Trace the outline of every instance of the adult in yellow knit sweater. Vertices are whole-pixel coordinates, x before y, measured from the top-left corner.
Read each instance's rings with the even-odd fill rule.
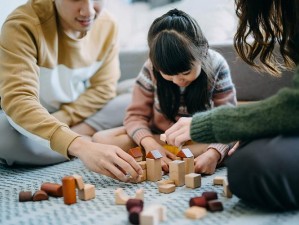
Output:
[[[61,162],[73,157],[78,157],[90,170],[124,181],[129,180],[125,173],[130,173],[133,179],[137,179],[142,170],[132,157],[116,146],[93,143],[88,137],[96,131],[92,125],[93,117],[105,117],[105,111],[108,120],[114,118],[110,111],[104,108],[108,101],[115,97],[117,81],[120,75],[117,40],[117,27],[111,15],[104,9],[102,0],[30,0],[10,14],[2,27],[0,41],[0,84],[1,106],[4,112],[0,116],[0,160],[9,165],[13,164],[46,165]]]

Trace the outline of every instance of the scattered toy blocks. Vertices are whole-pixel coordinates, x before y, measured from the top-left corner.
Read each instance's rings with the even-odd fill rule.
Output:
[[[194,188],[192,189],[197,188],[201,186],[201,174],[191,173],[185,175],[185,183],[186,187],[192,188]]]

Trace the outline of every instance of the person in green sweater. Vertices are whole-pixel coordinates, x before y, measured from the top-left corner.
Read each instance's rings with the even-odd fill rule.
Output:
[[[168,143],[178,146],[190,139],[197,142],[204,142],[208,143],[215,142],[226,143],[240,140],[239,147],[226,162],[228,170],[228,180],[232,193],[245,201],[266,209],[281,210],[299,209],[299,161],[299,70],[298,66],[299,60],[299,1],[293,0],[284,1],[278,0],[235,0],[236,6],[236,13],[239,19],[237,32],[234,38],[234,44],[238,54],[248,64],[258,69],[265,70],[271,74],[279,74],[282,68],[295,70],[292,87],[282,89],[275,95],[267,99],[253,103],[236,107],[222,106],[206,112],[197,113],[191,118],[182,118],[165,132]],[[279,49],[284,65],[278,64],[278,57],[274,53],[274,48],[278,43]],[[249,37],[254,37],[251,42]]]

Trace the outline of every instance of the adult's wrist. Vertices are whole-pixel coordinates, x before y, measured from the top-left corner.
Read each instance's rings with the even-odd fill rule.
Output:
[[[86,146],[86,142],[88,142],[85,138],[81,137],[78,137],[73,140],[73,141],[69,146],[68,151],[68,155],[75,157],[79,157],[82,152],[82,151],[83,146]]]

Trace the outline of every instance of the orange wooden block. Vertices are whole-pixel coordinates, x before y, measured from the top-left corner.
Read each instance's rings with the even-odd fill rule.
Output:
[[[149,152],[148,152],[146,156],[146,158],[153,159],[159,159],[163,157],[161,153],[157,150],[153,150]]]
[[[142,152],[141,147],[137,146],[139,147],[132,148],[127,152],[138,162],[142,161],[143,156]]]
[[[32,201],[32,192],[30,191],[21,191],[19,194],[19,202],[23,202]]]
[[[61,197],[63,196],[62,185],[59,184],[46,182],[41,185],[41,190],[45,191],[49,196],[57,197]]]
[[[49,198],[47,193],[45,191],[39,190],[37,191],[33,194],[32,199],[34,201],[39,201],[48,200],[48,198]]]
[[[62,185],[64,201],[65,204],[70,205],[76,203],[76,185],[75,178],[72,176],[66,176],[62,178]]]

